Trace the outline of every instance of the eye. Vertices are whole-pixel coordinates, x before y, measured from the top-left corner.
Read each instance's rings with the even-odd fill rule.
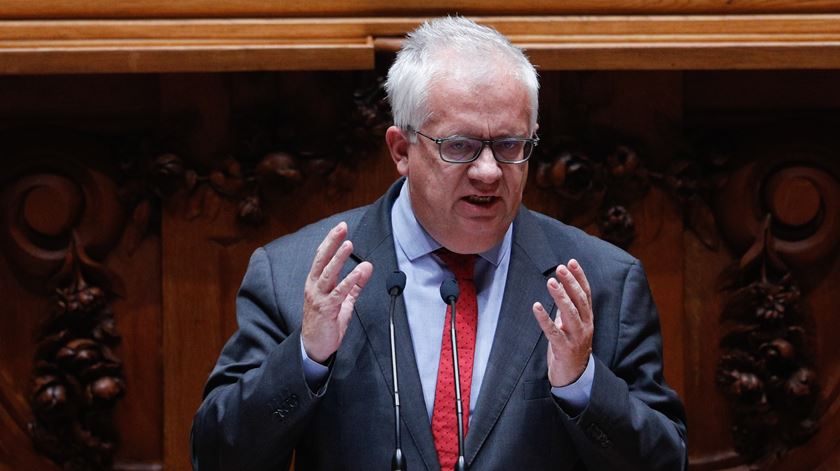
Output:
[[[463,140],[457,139],[459,140],[452,140],[447,143],[447,146],[449,150],[456,151],[461,151],[467,148],[468,144]]]
[[[471,139],[465,138],[453,138],[443,142],[443,152],[450,154],[469,154],[475,151],[476,147],[482,145]]]
[[[515,154],[521,151],[524,145],[524,141],[512,139],[507,139],[494,142],[493,149],[497,152],[506,155],[510,155]]]
[[[503,140],[497,142],[496,145],[497,149],[504,150],[513,150],[518,148],[522,144],[518,141],[512,140]]]

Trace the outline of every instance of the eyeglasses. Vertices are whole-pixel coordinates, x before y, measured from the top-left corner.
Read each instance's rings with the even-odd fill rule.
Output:
[[[479,157],[485,146],[489,146],[496,161],[508,164],[519,164],[528,160],[539,141],[539,137],[529,138],[506,137],[497,139],[487,140],[461,136],[454,136],[443,138],[434,138],[415,130],[410,130],[423,137],[435,142],[438,146],[441,159],[450,163],[469,163],[474,161]]]

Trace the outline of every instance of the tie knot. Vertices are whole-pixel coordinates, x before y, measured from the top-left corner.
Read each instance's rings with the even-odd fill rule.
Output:
[[[453,273],[457,279],[466,279],[473,280],[475,264],[477,258],[477,254],[460,254],[452,252],[444,248],[440,248],[434,252]]]

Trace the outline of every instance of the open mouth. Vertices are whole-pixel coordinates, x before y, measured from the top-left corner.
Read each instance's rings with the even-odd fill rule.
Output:
[[[470,195],[463,198],[468,202],[472,204],[479,205],[489,205],[495,202],[499,198],[495,196],[486,196]]]

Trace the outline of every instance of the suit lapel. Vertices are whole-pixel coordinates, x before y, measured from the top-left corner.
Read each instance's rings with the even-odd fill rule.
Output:
[[[355,230],[348,236],[354,243],[353,259],[357,262],[368,261],[374,265],[373,275],[355,304],[355,313],[366,335],[387,385],[392,392],[388,310],[390,299],[386,287],[387,276],[398,267],[392,234],[390,212],[394,201],[399,193],[402,180],[389,189],[385,196],[372,205],[363,216]],[[403,425],[415,443],[427,469],[437,469],[437,454],[427,414],[405,310],[404,301],[400,297],[395,308],[395,336],[401,403],[401,415]],[[352,270],[353,263],[348,263],[347,271]]]
[[[551,313],[554,304],[546,289],[546,281],[559,262],[535,217],[522,206],[514,222],[514,230],[508,274],[498,322],[482,386],[475,409],[475,416],[471,418],[468,435],[465,445],[466,463],[470,465],[485,442],[509,400],[542,334],[531,310],[533,303],[539,300]]]

